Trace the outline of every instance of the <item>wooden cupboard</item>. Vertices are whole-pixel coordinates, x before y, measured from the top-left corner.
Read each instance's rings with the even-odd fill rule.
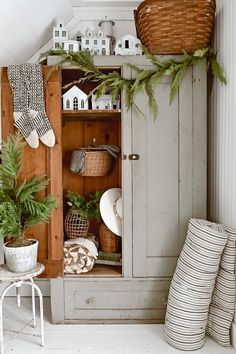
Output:
[[[106,322],[163,322],[166,302],[171,277],[186,235],[187,224],[190,217],[206,218],[206,66],[189,68],[174,101],[169,106],[169,79],[164,79],[154,92],[159,106],[159,117],[154,121],[145,94],[139,93],[135,101],[146,115],[144,119],[134,107],[127,112],[123,92],[121,99],[121,112],[91,112],[76,115],[72,112],[61,112],[61,83],[75,77],[78,71],[74,68],[64,67],[61,72],[54,72],[45,88],[48,115],[56,133],[57,143],[55,148],[49,149],[42,146],[36,152],[27,148],[24,173],[47,173],[51,180],[49,188],[52,192],[58,194],[58,207],[49,225],[38,229],[41,246],[39,257],[47,266],[46,276],[51,277],[51,291],[52,319],[53,323]],[[77,276],[62,275],[63,219],[63,195],[68,189],[84,193],[110,188],[122,187],[123,202],[122,268],[97,265],[91,272]],[[68,170],[71,151],[77,147],[88,145],[93,137],[97,138],[98,142],[119,145],[121,149],[121,158],[117,161],[111,176],[98,178],[73,176]],[[149,62],[139,56],[135,57],[104,56],[94,58],[96,65],[105,70],[119,70],[127,79],[136,75],[126,63],[131,62],[144,67],[149,67]],[[2,111],[3,137],[13,130],[11,96],[4,68],[2,78]],[[54,64],[57,58],[51,57],[48,64]],[[97,232],[97,225],[93,225],[93,232]],[[45,74],[49,69],[45,67]]]

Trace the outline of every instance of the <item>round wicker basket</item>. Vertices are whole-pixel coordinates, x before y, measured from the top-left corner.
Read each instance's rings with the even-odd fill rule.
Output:
[[[143,45],[147,47],[152,54],[183,54],[183,50],[189,53],[201,48],[207,48],[213,28],[216,0],[144,0],[135,12],[135,20],[137,35]]]
[[[80,215],[79,211],[77,210],[70,209],[67,214],[65,218],[65,228],[68,238],[71,238],[84,237],[88,232],[90,224],[90,219],[86,217]]]
[[[85,152],[85,156],[84,169],[82,173],[82,176],[89,176],[93,177],[104,176],[109,175],[111,168],[112,161],[112,157],[110,153],[109,152],[100,150],[101,151],[87,151]]]
[[[106,252],[111,253],[118,252],[120,247],[120,237],[116,235],[103,223],[102,223],[99,228],[99,234],[100,248],[102,252]]]

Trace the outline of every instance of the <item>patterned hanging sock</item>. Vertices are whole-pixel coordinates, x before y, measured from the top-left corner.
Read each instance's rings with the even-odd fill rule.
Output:
[[[55,136],[45,110],[44,96],[43,83],[42,66],[39,64],[35,64],[27,63],[21,65],[21,70],[25,78],[25,84],[27,88],[28,96],[28,102],[29,112],[33,125],[36,130],[40,140],[48,147],[53,147],[55,144]]]
[[[21,76],[20,67],[17,65],[10,65],[8,68],[8,77],[10,85],[12,90],[13,98],[14,110],[13,114],[14,120],[14,124],[19,130],[26,140],[29,145],[33,148],[37,148],[39,145],[39,141],[37,133],[30,119],[29,115],[27,97],[27,91]]]

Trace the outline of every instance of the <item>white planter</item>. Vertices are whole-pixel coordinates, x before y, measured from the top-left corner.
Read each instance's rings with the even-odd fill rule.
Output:
[[[20,273],[30,271],[36,267],[37,260],[38,246],[38,241],[33,239],[30,239],[35,242],[31,245],[22,247],[7,247],[8,242],[3,245],[3,248],[8,269],[13,272]]]

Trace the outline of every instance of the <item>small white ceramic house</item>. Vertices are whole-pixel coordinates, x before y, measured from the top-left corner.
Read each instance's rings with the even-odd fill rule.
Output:
[[[76,86],[75,85],[70,89],[62,96],[63,98],[63,110],[87,110],[88,108],[88,95]]]
[[[98,98],[97,99],[95,95],[92,95],[92,109],[95,110],[106,110],[115,109],[119,109],[119,100],[114,100],[112,99],[112,95],[108,94],[105,94]]]
[[[87,29],[85,34],[86,35],[81,37],[81,49],[84,50],[88,50],[90,51],[92,55],[110,55],[111,49],[111,39],[105,36],[102,30],[100,29],[96,32]]]
[[[72,40],[69,40],[65,41],[61,44],[63,44],[63,49],[67,51],[74,52],[78,52],[79,50],[79,45],[78,41]]]
[[[53,27],[53,49],[57,49],[61,47],[63,47],[63,42],[68,40],[68,30],[66,29],[62,20],[61,20],[54,26]]]
[[[116,43],[115,48],[115,55],[142,55],[141,44],[140,40],[137,38],[129,34],[127,34],[119,39]]]

